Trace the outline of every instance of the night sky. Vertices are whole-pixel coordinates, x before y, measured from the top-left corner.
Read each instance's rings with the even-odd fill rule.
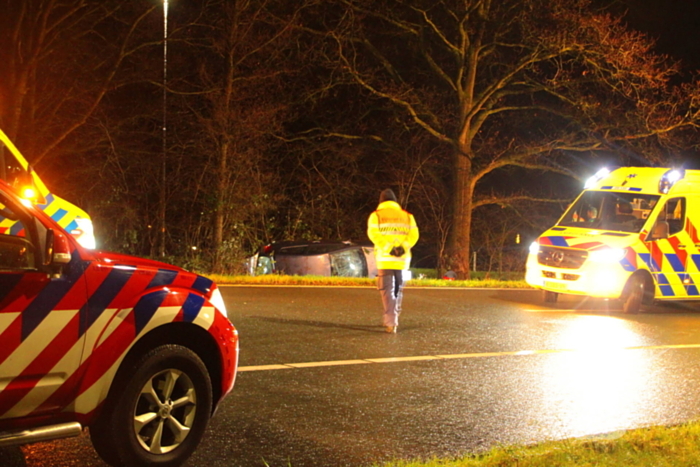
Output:
[[[687,72],[700,69],[700,1],[696,0],[624,0],[620,2],[627,11],[626,19],[631,27],[647,33],[657,41],[657,48],[659,52],[669,55],[682,61],[684,70]]]

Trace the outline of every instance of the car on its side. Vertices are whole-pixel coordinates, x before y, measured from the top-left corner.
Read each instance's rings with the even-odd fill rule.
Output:
[[[374,247],[370,244],[357,244],[346,241],[286,241],[272,243],[261,247],[255,255],[248,259],[246,266],[249,274],[258,275],[278,273],[289,275],[306,275],[352,277],[376,277],[377,273],[374,255]]]
[[[86,249],[47,214],[20,197],[7,183],[0,181],[0,447],[77,435],[87,426],[94,446],[100,456],[112,466],[173,466],[182,464],[195,450],[217,406],[233,387],[238,363],[238,334],[228,318],[219,289],[211,280],[165,263],[123,255]]]

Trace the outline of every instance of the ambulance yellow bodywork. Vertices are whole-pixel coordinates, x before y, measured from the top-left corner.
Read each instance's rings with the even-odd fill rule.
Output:
[[[584,190],[554,226],[541,235],[530,247],[526,268],[526,283],[543,290],[545,302],[555,302],[560,293],[622,300],[624,312],[634,313],[655,300],[683,301],[700,299],[700,235],[696,227],[700,227],[700,171],[679,169],[624,167],[611,171],[603,170],[587,182]]]
[[[16,189],[24,199],[38,207],[55,220],[63,228],[76,238],[80,244],[86,248],[95,248],[95,238],[92,220],[88,214],[82,209],[52,193],[46,186],[36,172],[32,170],[27,161],[5,133],[0,128],[0,151],[3,151],[5,166],[1,173],[5,175],[6,181]],[[0,233],[4,233],[15,227],[14,222],[9,219],[4,219],[0,224]]]

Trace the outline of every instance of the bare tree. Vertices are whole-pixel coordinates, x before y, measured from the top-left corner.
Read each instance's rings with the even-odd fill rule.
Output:
[[[198,52],[197,75],[189,91],[196,93],[189,101],[189,108],[202,131],[197,150],[210,156],[209,163],[214,181],[208,191],[213,198],[211,245],[213,253],[213,271],[220,272],[224,266],[223,251],[229,248],[230,242],[247,241],[261,233],[255,226],[264,230],[268,213],[273,210],[277,200],[274,191],[276,181],[275,164],[270,164],[280,140],[274,137],[279,133],[288,104],[284,81],[294,72],[289,59],[298,11],[304,7],[303,2],[286,9],[284,2],[264,0],[241,0],[233,2],[210,1],[205,4],[198,45],[192,51]]]
[[[63,143],[93,115],[109,91],[121,84],[116,75],[124,62],[141,50],[154,45],[154,41],[145,41],[139,36],[142,25],[157,6],[125,8],[123,2],[89,0],[49,1],[29,0],[20,1],[2,0],[0,4],[3,13],[0,17],[0,58],[3,62],[0,94],[0,127],[32,157],[31,162],[36,163]],[[114,33],[106,36],[105,31]]]
[[[570,154],[590,155],[594,151],[615,151],[620,155],[635,154],[654,161],[664,156],[657,149],[671,142],[675,131],[695,124],[697,109],[691,101],[693,87],[671,87],[670,80],[678,70],[674,64],[652,52],[653,42],[642,34],[628,30],[619,19],[593,10],[589,0],[504,0],[432,1],[428,0],[376,1],[342,0],[343,10],[327,9],[323,24],[339,66],[346,76],[372,96],[374,105],[390,104],[405,116],[397,116],[394,122],[405,126],[407,119],[452,152],[452,225],[448,250],[461,277],[468,276],[472,213],[477,206],[499,201],[490,194],[480,198],[480,188],[486,176],[511,165],[529,169],[568,172],[564,164]]]

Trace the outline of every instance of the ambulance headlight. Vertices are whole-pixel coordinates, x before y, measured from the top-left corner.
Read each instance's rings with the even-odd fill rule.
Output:
[[[606,177],[610,174],[610,170],[607,168],[602,168],[594,175],[587,180],[584,185],[584,189],[588,189],[594,187],[597,182]]]
[[[588,255],[589,260],[592,261],[602,263],[614,263],[618,262],[624,258],[626,254],[626,250],[621,248],[608,248],[599,250],[590,251]]]
[[[529,253],[535,255],[537,255],[539,252],[539,245],[537,241],[534,242],[529,245]]]

